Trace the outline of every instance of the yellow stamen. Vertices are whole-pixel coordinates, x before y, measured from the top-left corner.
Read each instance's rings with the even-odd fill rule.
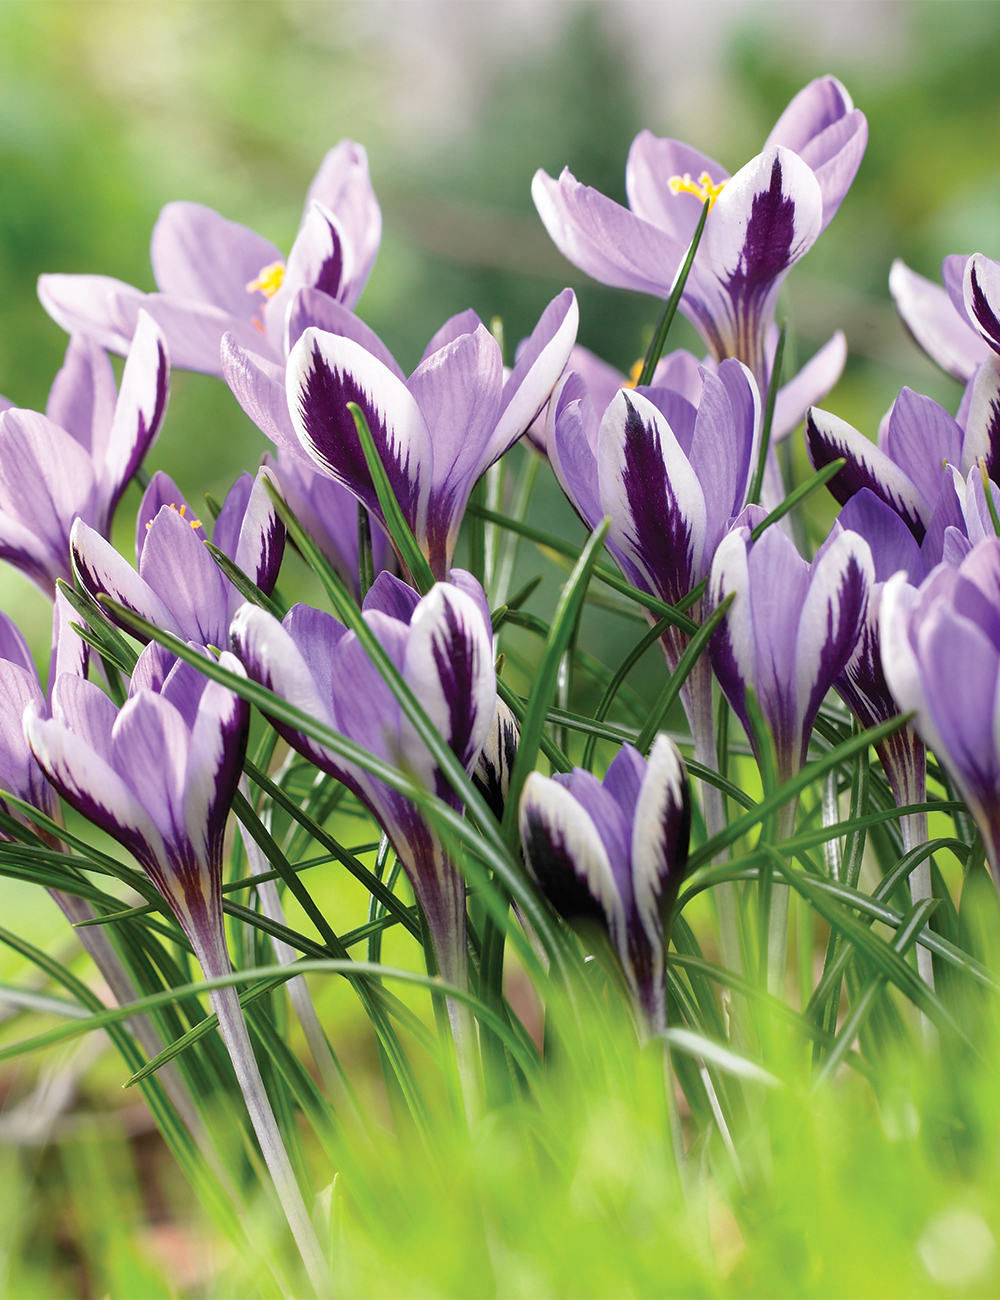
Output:
[[[711,209],[725,185],[727,181],[713,182],[707,171],[703,171],[698,180],[694,181],[689,173],[674,176],[669,179],[668,183],[671,194],[688,193],[700,199],[703,203],[708,200]]]
[[[630,367],[628,380],[622,387],[632,389],[637,386],[644,366],[644,359],[640,358]]]
[[[192,528],[196,530],[202,527],[201,520],[194,517],[187,518],[187,505],[185,504],[178,508],[175,503],[169,503],[168,508],[176,512],[189,523]],[[149,520],[145,526],[147,531],[150,529],[153,521]]]
[[[279,260],[265,266],[260,270],[256,278],[247,283],[246,288],[247,292],[262,292],[267,299],[271,299],[282,286],[286,270],[285,262]]]

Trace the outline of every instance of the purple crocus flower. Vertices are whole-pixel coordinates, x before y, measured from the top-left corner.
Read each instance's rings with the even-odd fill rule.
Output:
[[[1000,880],[1000,758],[997,705],[1000,670],[1000,540],[991,536],[978,544],[957,569],[940,564],[916,590],[899,574],[888,581],[882,594],[880,627],[885,677],[901,711],[914,711],[913,727],[945,767],[977,823],[995,879]]]
[[[629,583],[674,605],[710,572],[713,556],[731,521],[744,507],[756,465],[761,411],[759,393],[750,371],[738,361],[726,360],[715,374],[702,367],[695,374],[700,391],[697,406],[673,387],[619,390],[600,418],[583,379],[571,373],[552,402],[549,445],[550,462],[566,494],[590,528],[606,515],[612,518],[607,545]],[[698,761],[716,768],[710,669],[703,657],[686,682],[681,695],[692,732]],[[675,667],[688,639],[672,626],[661,640],[668,662]],[[722,805],[707,791],[714,831],[721,828]],[[684,366],[674,365],[663,373],[683,379]],[[687,392],[696,387],[688,375]]]
[[[625,174],[630,209],[624,209],[564,171],[557,182],[539,170],[531,187],[536,206],[554,242],[568,259],[602,283],[667,298],[707,199],[713,204],[680,305],[718,361],[734,356],[748,364],[763,391],[769,380],[767,340],[781,283],[791,266],[806,253],[836,212],[852,182],[867,144],[867,123],[837,79],[826,76],[811,83],[792,100],[771,133],[762,152],[731,178],[715,161],[684,144],[643,132],[633,142]]]
[[[665,968],[669,914],[686,869],[690,823],[690,796],[685,768],[677,747],[662,733],[653,743],[648,762],[632,747],[626,744],[607,770],[603,784],[582,768],[550,779],[535,771],[527,778],[520,802],[519,821],[526,864],[555,910],[569,920],[595,921],[609,936],[648,1033],[662,1032],[666,1027]]]
[[[220,569],[204,544],[205,530],[170,478],[160,471],[152,479],[141,502],[136,524],[136,572],[113,546],[80,519],[73,527],[71,539],[74,566],[83,586],[94,597],[104,593],[161,628],[200,646],[227,646],[230,621],[244,599]],[[285,532],[264,486],[265,468],[254,479],[245,472],[229,491],[214,527],[214,543],[268,596],[274,588],[283,554]]]
[[[225,826],[245,755],[250,707],[230,690],[208,679],[186,662],[174,661],[152,644],[141,655],[132,678],[128,700],[120,711],[98,686],[66,672],[54,683],[51,717],[35,705],[24,712],[24,734],[39,765],[65,801],[128,849],[153,881],[183,929],[207,978],[220,978],[230,973],[222,910],[222,866]],[[259,1140],[294,1235],[316,1285],[325,1285],[325,1264],[273,1116],[252,1051],[235,987],[215,989],[209,993]],[[242,667],[231,653],[222,653],[221,665],[242,675]]]
[[[264,610],[247,604],[238,613],[232,625],[232,642],[250,677],[390,763],[403,768],[456,808],[461,805],[356,636],[329,614],[296,604],[281,624]],[[453,569],[451,582],[436,584],[422,599],[402,581],[383,571],[365,597],[362,615],[467,771],[472,772],[494,721],[496,692],[490,619],[482,589],[470,574]],[[465,888],[463,879],[446,854],[438,836],[414,804],[381,781],[277,721],[275,727],[305,756],[353,790],[383,827],[407,873],[426,918],[440,969],[445,979],[462,986],[466,983]]]
[[[567,289],[547,306],[506,381],[499,346],[472,310],[451,318],[432,339],[418,368],[406,379],[379,339],[344,311],[328,321],[344,333],[307,327],[291,351],[284,378],[286,404],[282,403],[275,374],[229,340],[224,348],[227,379],[244,408],[267,435],[279,443],[286,441],[289,415],[297,443],[320,469],[353,493],[385,528],[384,520],[347,403],[354,400],[364,412],[396,498],[435,576],[442,579],[448,572],[465,506],[476,481],[525,431],[543,407],[565,365],[575,339],[578,317],[575,295]]]
[[[220,341],[228,331],[245,347],[284,360],[286,315],[302,289],[354,306],[368,278],[381,238],[381,214],[370,183],[366,151],[352,141],[342,140],[325,158],[308,191],[300,229],[286,263],[280,250],[265,238],[202,205],[188,202],[172,202],[163,209],[152,234],[151,259],[159,293],[146,294],[124,282],[100,275],[41,275],[38,290],[43,306],[64,329],[86,335],[111,351],[126,353],[142,308],[156,319],[168,340],[174,365],[221,375]]]
[[[751,541],[751,528],[740,523],[722,540],[715,554],[707,592],[708,607],[714,608],[732,591],[736,596],[711,643],[712,662],[721,687],[752,742],[756,745],[745,705],[746,689],[752,688],[763,716],[774,737],[779,779],[787,780],[803,765],[815,718],[824,697],[850,661],[863,630],[875,570],[867,541],[851,531],[829,537],[811,564],[802,559],[790,538],[779,527],[768,528],[755,543]]]
[[[801,424],[809,407],[822,400],[839,381],[847,356],[846,337],[837,330],[831,338],[796,375],[779,389],[776,399],[770,438],[772,445],[783,441]],[[680,349],[663,356],[655,369],[650,388],[669,388],[698,408],[703,386],[701,370],[718,374],[719,363],[709,355],[699,360],[690,352]],[[585,348],[577,344],[572,350],[566,369],[566,376],[574,372],[585,382],[597,412],[605,411],[619,390],[636,387],[626,376]],[[564,380],[559,382],[543,414],[527,432],[537,450],[546,454],[552,435],[552,425]],[[638,376],[634,367],[633,380]]]
[[[949,254],[942,263],[943,287],[914,272],[900,259],[894,260],[889,277],[889,286],[897,311],[910,334],[929,357],[950,375],[967,384],[990,354],[991,345],[970,318],[965,302],[963,281],[968,257]]]
[[[877,445],[840,418],[814,407],[808,412],[806,423],[806,442],[811,461],[817,469],[843,456],[848,463],[827,483],[832,494],[843,505],[863,487],[870,490],[901,517],[923,550],[928,566],[940,560],[945,528],[963,524],[959,504],[963,491],[956,492],[955,471],[964,478],[972,472],[978,477],[980,460],[984,462],[989,475],[1000,478],[1000,395],[993,384],[993,366],[984,364],[973,383],[963,427],[937,403],[904,387],[880,426]]]
[[[69,538],[75,520],[82,519],[101,536],[107,536],[118,500],[159,432],[166,408],[169,388],[169,364],[163,336],[151,317],[141,312],[118,394],[110,362],[99,346],[77,335],[71,338],[64,363],[50,390],[46,414],[9,406],[0,413],[0,556],[17,568],[51,599],[57,578],[72,582]]]

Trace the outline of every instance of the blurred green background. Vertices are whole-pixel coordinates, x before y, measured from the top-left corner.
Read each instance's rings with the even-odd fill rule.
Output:
[[[382,251],[358,311],[409,369],[444,318],[469,306],[504,323],[509,352],[560,287],[571,283],[581,299],[580,341],[624,370],[644,351],[660,304],[591,284],[556,253],[535,214],[528,191],[535,168],[562,169],[624,202],[624,165],[630,142],[640,128],[689,140],[734,170],[758,149],[785,103],[810,78],[830,71],[842,79],[870,120],[870,144],[856,182],[830,229],[789,279],[786,295],[794,361],[799,365],[839,327],[847,332],[851,361],[828,406],[869,434],[904,382],[956,409],[961,392],[909,342],[890,305],[886,278],[895,255],[935,279],[948,252],[1000,253],[1000,5],[992,3],[702,3],[392,0],[336,4],[273,0],[3,2],[0,13],[0,391],[19,405],[42,409],[66,339],[38,305],[34,285],[40,272],[97,272],[152,289],[148,237],[161,205],[176,198],[199,200],[290,247],[309,180],[325,151],[345,135],[366,144],[385,223]],[[220,497],[239,471],[254,468],[266,444],[218,380],[175,372],[170,412],[148,467],[167,469],[194,502],[207,490]],[[55,947],[68,941],[63,919],[37,890],[1,885],[3,924]],[[43,655],[48,639],[48,606],[17,574],[0,571],[0,599]],[[542,527],[577,537],[581,530],[550,475],[542,473],[530,516]],[[66,1182],[50,1154],[33,1171],[35,1191]],[[123,501],[116,537],[128,553],[135,488]],[[583,639],[596,654],[610,631],[596,618]],[[85,1188],[89,1155],[77,1153],[69,1183]],[[0,1182],[12,1188],[15,1164],[0,1145]],[[543,614],[558,574],[552,568],[534,606]],[[671,346],[696,346],[694,333],[680,321]],[[21,1090],[16,1071],[0,1081],[0,1100]],[[14,1194],[0,1213],[15,1235]]]

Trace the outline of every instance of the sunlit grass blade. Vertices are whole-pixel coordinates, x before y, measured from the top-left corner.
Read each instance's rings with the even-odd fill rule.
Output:
[[[659,1034],[673,1050],[682,1051],[696,1058],[709,1061],[719,1069],[737,1078],[762,1085],[769,1088],[780,1088],[784,1086],[781,1080],[758,1064],[738,1054],[728,1047],[689,1030],[674,1028],[669,1028]]]
[[[80,584],[79,588],[71,586],[61,579],[57,579],[56,586],[74,610],[82,617],[94,640],[98,643],[99,652],[109,659],[130,676],[138,657],[134,649],[111,623],[102,609],[89,595]]]

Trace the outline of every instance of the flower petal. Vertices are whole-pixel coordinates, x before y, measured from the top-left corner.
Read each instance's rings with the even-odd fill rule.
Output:
[[[547,305],[528,340],[520,348],[515,366],[503,388],[499,419],[480,462],[482,471],[498,459],[529,426],[545,404],[567,363],[576,338],[579,321],[579,311],[575,295],[571,289],[565,289]]]
[[[104,348],[122,355],[127,353],[134,330],[137,308],[146,296],[139,289],[111,277],[96,275],[44,274],[38,279],[38,295],[42,305],[55,322],[68,332],[83,334]]]
[[[676,140],[656,137],[649,130],[643,130],[635,137],[629,151],[625,181],[630,209],[636,216],[667,233],[679,244],[685,246],[690,243],[702,211],[703,201],[693,194],[684,192],[672,193],[669,184],[670,178],[687,174],[696,180],[706,171],[715,185],[728,180],[728,173],[714,160],[692,147]]]
[[[161,292],[175,297],[213,306],[237,317],[250,318],[263,302],[263,296],[247,288],[263,268],[283,258],[281,251],[268,240],[244,226],[226,219],[209,207],[193,202],[169,202],[162,210],[152,232],[150,253],[155,279]]]
[[[843,456],[848,463],[826,484],[837,502],[844,504],[861,488],[868,488],[900,515],[920,543],[933,514],[933,506],[923,496],[908,475],[887,455],[845,421],[814,406],[806,415],[806,445],[813,467],[818,469]]]
[[[784,440],[804,419],[808,408],[822,401],[839,381],[847,358],[847,346],[845,334],[839,329],[824,346],[802,367],[794,378],[780,388],[776,396],[770,441],[776,443]]]
[[[289,353],[306,329],[311,326],[353,339],[375,356],[402,381],[406,378],[388,349],[375,333],[346,306],[326,293],[314,288],[302,288],[296,293],[289,306],[286,324],[285,352]]]
[[[919,346],[943,369],[957,379],[964,382],[971,378],[977,367],[989,354],[989,348],[971,326],[964,309],[960,314],[954,307],[946,291],[936,284],[913,271],[897,258],[890,271],[889,286],[897,311],[907,329]]]
[[[114,416],[117,393],[113,370],[105,352],[97,342],[81,334],[73,334],[70,339],[63,365],[53,381],[46,408],[46,417],[70,434],[99,461],[103,459],[104,449]]]
[[[653,590],[671,604],[682,597],[700,578],[706,530],[706,510],[703,491],[696,474],[661,413],[642,394],[621,392],[609,407],[601,423],[598,458],[601,499],[604,512],[613,518],[609,538],[637,567]]]
[[[74,525],[70,537],[73,565],[80,583],[93,598],[106,594],[160,628],[187,639],[180,620],[171,610],[162,596],[130,566],[115,548],[80,518]]]
[[[367,154],[362,146],[345,138],[327,153],[311,184],[306,197],[303,220],[316,201],[336,214],[352,253],[353,271],[349,283],[345,285],[341,299],[350,308],[359,298],[370,273],[379,246],[382,226],[380,209],[370,182]]]
[[[159,433],[166,411],[169,394],[170,363],[162,333],[151,317],[140,309],[134,336],[127,357],[103,464],[98,469],[99,479],[109,521],[125,487],[142,462]]]
[[[989,347],[1000,353],[1000,264],[978,253],[969,258],[965,269],[963,285],[965,307],[970,318]]]
[[[310,328],[302,335],[289,358],[286,383],[289,408],[299,441],[316,463],[355,495],[384,523],[379,505],[347,402],[355,401],[364,412],[391,485],[405,518],[419,538],[424,534],[428,496],[433,478],[433,455],[428,427],[413,396],[394,374],[355,341]]]
[[[980,458],[985,458],[988,474],[996,480],[1000,476],[1000,358],[991,352],[977,372],[971,387],[971,397],[959,462],[956,457],[951,463],[959,463],[960,472],[965,476],[978,465]]]

